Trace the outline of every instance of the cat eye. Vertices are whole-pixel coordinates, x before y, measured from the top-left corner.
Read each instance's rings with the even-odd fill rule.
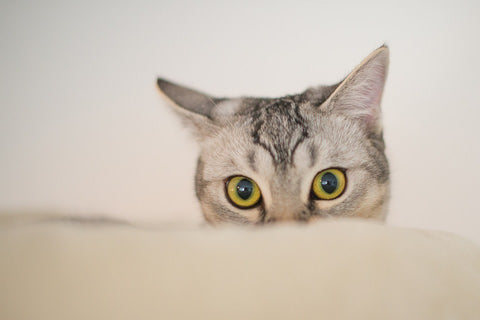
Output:
[[[261,197],[261,193],[259,188],[257,184],[251,179],[243,176],[235,176],[228,179],[226,183],[226,192],[229,200],[236,206],[243,209],[247,209],[252,207],[259,203]]]
[[[344,172],[339,169],[331,168],[322,171],[316,175],[313,181],[312,187],[313,195],[317,198],[321,200],[332,200],[339,197],[344,192],[346,185],[346,177]]]

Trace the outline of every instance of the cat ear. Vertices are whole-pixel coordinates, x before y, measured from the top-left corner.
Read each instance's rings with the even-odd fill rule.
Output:
[[[322,106],[330,112],[339,113],[351,118],[360,120],[368,129],[378,133],[382,131],[381,120],[381,109],[380,105],[385,82],[387,76],[389,59],[389,50],[387,46],[382,46],[373,52],[358,65],[337,87]]]
[[[201,136],[209,135],[217,128],[212,119],[212,115],[218,99],[211,97],[208,95],[180,85],[171,82],[164,79],[158,78],[157,83],[158,87],[166,100],[173,106],[174,110],[188,126],[193,126],[194,130]]]

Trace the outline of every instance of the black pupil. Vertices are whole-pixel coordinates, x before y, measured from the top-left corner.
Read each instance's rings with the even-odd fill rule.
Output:
[[[322,177],[321,181],[321,185],[323,189],[326,193],[331,194],[337,189],[338,185],[338,181],[335,175],[329,172],[326,172]]]
[[[253,186],[252,182],[246,179],[242,179],[237,185],[237,193],[240,198],[244,200],[247,200],[252,195],[253,191]]]

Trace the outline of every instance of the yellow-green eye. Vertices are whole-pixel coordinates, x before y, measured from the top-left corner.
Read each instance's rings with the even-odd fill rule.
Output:
[[[327,169],[322,171],[315,176],[312,187],[312,190],[315,196],[319,199],[326,200],[330,200],[334,199],[338,197],[342,194],[345,189],[346,183],[346,179],[345,175],[340,169]]]
[[[246,177],[242,176],[234,176],[227,181],[226,185],[226,189],[227,195],[231,202],[235,205],[239,207],[244,209],[252,207],[258,203],[261,197],[261,193],[259,188],[257,184],[252,180]]]

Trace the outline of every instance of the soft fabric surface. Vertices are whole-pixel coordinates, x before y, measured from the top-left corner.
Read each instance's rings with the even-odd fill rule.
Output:
[[[14,223],[4,218],[0,228],[0,319],[7,319],[313,319],[477,319],[480,312],[480,249],[469,241],[447,233],[389,227],[361,221],[329,221],[308,225],[283,225],[265,228],[232,228],[216,229],[192,226],[156,228],[144,228],[112,223],[87,223],[50,221],[41,223]]]

